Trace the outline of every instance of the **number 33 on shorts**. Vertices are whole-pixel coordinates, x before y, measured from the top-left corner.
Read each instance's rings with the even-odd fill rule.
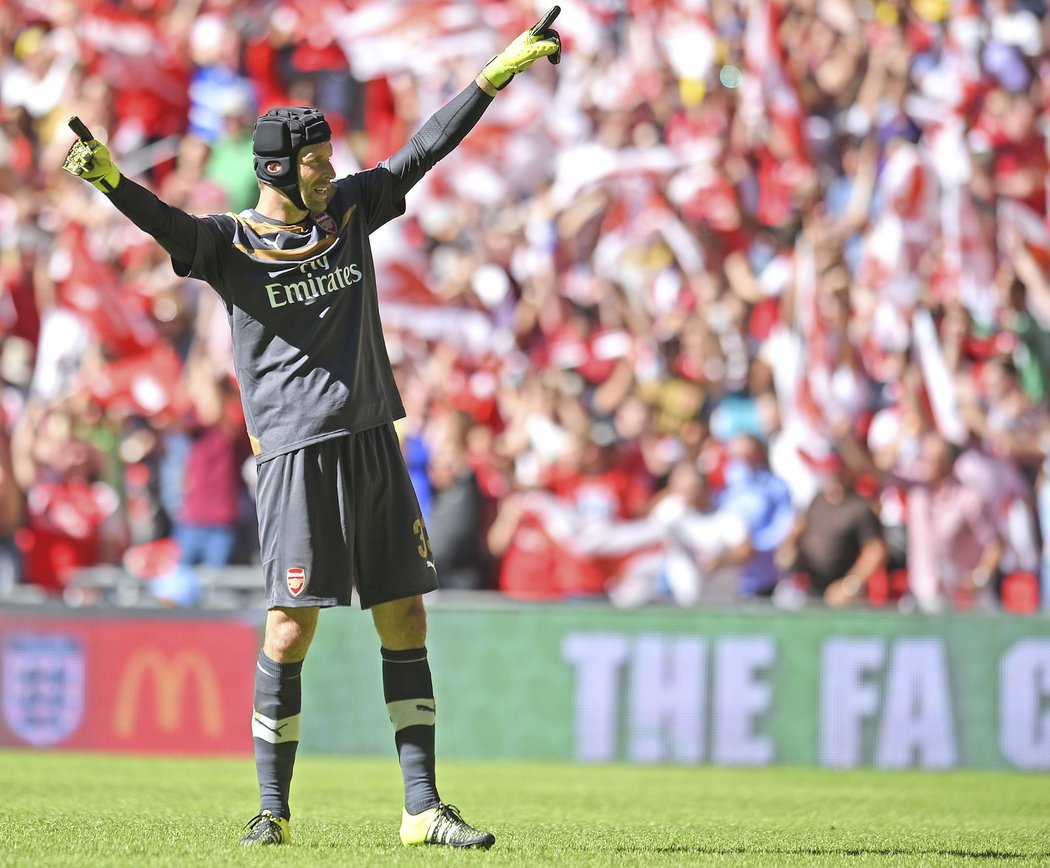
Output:
[[[425,559],[432,557],[432,549],[429,540],[424,522],[422,518],[417,518],[413,524],[413,531],[418,537],[421,545],[417,546],[417,550],[420,556]]]

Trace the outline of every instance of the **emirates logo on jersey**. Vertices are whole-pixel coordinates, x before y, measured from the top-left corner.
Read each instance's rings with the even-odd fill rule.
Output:
[[[314,259],[300,264],[298,269],[300,280],[284,283],[268,283],[265,287],[271,308],[277,308],[298,303],[310,304],[320,297],[349,287],[361,281],[364,275],[360,267],[355,263],[331,268],[326,254]]]
[[[287,586],[289,591],[293,596],[297,597],[302,593],[306,586],[307,582],[305,568],[299,567],[287,568],[286,578]]]

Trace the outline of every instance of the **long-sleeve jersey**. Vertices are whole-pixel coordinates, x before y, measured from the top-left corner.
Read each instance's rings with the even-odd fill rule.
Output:
[[[369,234],[405,211],[405,195],[439,159],[448,154],[475,125],[493,98],[472,83],[428,120],[403,148],[373,169],[340,178],[327,210],[296,224],[280,223],[254,211],[197,217],[167,204],[125,177],[109,196],[118,209],[165,247],[177,274],[207,281],[224,301],[232,330],[234,362],[252,448],[260,462],[316,442],[381,425],[405,415],[384,343]]]

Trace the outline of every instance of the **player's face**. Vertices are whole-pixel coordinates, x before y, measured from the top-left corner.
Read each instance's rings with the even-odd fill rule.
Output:
[[[300,195],[309,212],[324,211],[335,190],[331,183],[336,176],[331,160],[333,153],[333,148],[330,141],[311,146],[299,153],[299,165]]]

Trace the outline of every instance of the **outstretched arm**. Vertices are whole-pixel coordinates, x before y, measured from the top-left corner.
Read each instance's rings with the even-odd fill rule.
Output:
[[[493,99],[473,82],[468,87],[435,113],[409,140],[403,147],[380,165],[388,169],[394,177],[394,197],[400,199],[441,159],[453,150],[476,124]]]
[[[79,137],[67,154],[63,169],[89,182],[108,197],[119,210],[141,229],[154,237],[176,262],[189,263],[193,262],[197,241],[197,229],[195,219],[187,213],[164,202],[151,192],[121,174],[105,145],[101,144],[78,118],[70,118],[69,126]]]
[[[521,34],[489,62],[470,85],[433,115],[403,147],[383,164],[395,177],[394,194],[400,199],[441,159],[453,150],[476,124],[496,94],[506,86],[516,74],[525,70],[544,55],[553,63],[560,63],[561,47],[559,34],[550,26],[561,10],[556,5],[535,25]]]

